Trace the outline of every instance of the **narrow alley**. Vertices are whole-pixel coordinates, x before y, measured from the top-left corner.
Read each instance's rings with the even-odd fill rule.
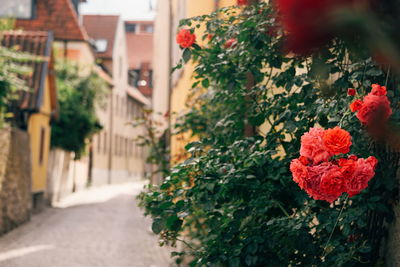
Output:
[[[151,220],[143,217],[142,212],[137,206],[135,197],[143,187],[143,182],[136,182],[127,184],[106,186],[76,193],[66,198],[54,208],[49,208],[32,218],[31,222],[24,225],[0,238],[0,267],[39,267],[43,266],[62,267],[92,267],[96,266],[115,267],[158,267],[169,266],[171,249],[157,246],[157,236],[151,233]]]

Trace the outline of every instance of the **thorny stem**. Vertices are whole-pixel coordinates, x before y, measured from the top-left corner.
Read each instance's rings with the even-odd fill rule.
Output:
[[[339,127],[342,127],[343,122],[345,117],[351,113],[352,112],[346,111],[343,115],[339,123]]]
[[[193,250],[195,250],[191,245],[184,240],[182,239],[177,238],[176,240],[182,242],[183,243],[188,247]]]
[[[284,208],[278,200],[277,202],[276,202],[278,206],[287,217],[291,217],[290,216],[286,210]]]
[[[334,226],[326,243],[324,248],[322,257],[323,259],[326,255],[326,250],[331,239],[338,223],[342,214],[343,211],[347,203],[348,198],[349,196],[347,195],[345,199],[342,207],[336,221]]]
[[[391,67],[389,65],[388,69],[385,81],[385,87],[387,87],[388,81],[390,74]]]

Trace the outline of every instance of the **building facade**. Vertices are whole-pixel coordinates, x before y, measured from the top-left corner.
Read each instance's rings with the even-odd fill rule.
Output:
[[[171,68],[175,66],[181,57],[182,52],[175,39],[178,29],[179,21],[182,19],[208,14],[219,8],[229,6],[236,4],[236,0],[205,0],[201,1],[191,0],[169,0],[167,1],[158,1],[157,6],[157,13],[155,21],[154,48],[154,78],[153,101],[153,108],[155,112],[156,120],[164,122],[160,129],[165,129],[169,126],[174,125],[178,117],[186,112],[187,99],[189,95],[193,80],[194,65],[190,62],[185,65],[181,70],[175,71],[171,77]],[[180,161],[184,158],[186,144],[191,141],[189,135],[173,135],[170,140],[171,160],[173,164]],[[197,43],[202,46],[203,42],[200,37],[203,35],[203,28],[198,28],[195,33],[197,36]],[[162,117],[156,114],[171,114],[169,121],[165,121]]]
[[[124,24],[119,16],[89,15],[83,17],[83,23],[90,37],[91,43],[93,42],[97,60],[104,70],[111,75],[113,82],[112,92],[108,98],[107,106],[110,110],[109,117],[104,117],[102,123],[105,127],[102,132],[94,137],[93,150],[93,167],[92,180],[93,184],[101,184],[115,182],[121,182],[139,178],[144,176],[145,158],[144,147],[138,146],[134,139],[139,135],[143,134],[142,128],[134,128],[131,123],[137,118],[141,117],[143,108],[149,105],[150,101],[145,98],[138,89],[133,87],[128,84],[128,69],[129,64],[127,50],[127,44]]]

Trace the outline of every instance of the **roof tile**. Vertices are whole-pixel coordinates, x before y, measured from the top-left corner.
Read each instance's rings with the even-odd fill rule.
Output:
[[[53,31],[56,40],[65,40],[84,41],[88,40],[87,34],[83,27],[79,23],[78,16],[70,0],[36,0],[36,17],[33,19],[18,19],[16,22],[16,26],[25,30],[36,31]]]

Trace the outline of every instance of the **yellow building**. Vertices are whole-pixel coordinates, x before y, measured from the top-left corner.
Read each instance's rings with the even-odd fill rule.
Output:
[[[170,125],[173,125],[177,117],[185,112],[185,107],[193,81],[193,77],[194,65],[190,62],[184,66],[182,70],[176,71],[170,78],[170,70],[181,59],[182,52],[175,40],[175,36],[177,32],[180,19],[193,17],[211,13],[217,9],[223,7],[235,5],[238,1],[234,0],[164,0],[158,2],[156,20],[155,20],[154,75],[153,106],[154,112],[164,114],[169,111],[172,115],[170,119]],[[184,147],[191,140],[187,135],[176,135],[171,138],[170,143],[172,163],[177,162],[183,159]],[[203,35],[203,28],[196,29],[197,43],[202,46],[201,36]]]
[[[14,125],[25,130],[29,133],[31,160],[31,176],[32,180],[31,184],[33,197],[33,209],[37,209],[43,204],[44,196],[47,186],[47,171],[50,147],[51,125],[51,120],[57,116],[57,100],[52,55],[52,49],[53,39],[52,34],[47,32],[27,31],[12,31],[3,33],[3,45],[10,47],[16,47],[20,50],[39,57],[40,61],[36,62],[33,61],[28,63],[32,70],[32,74],[26,77],[26,79],[29,90],[21,92],[21,97],[16,106]]]

